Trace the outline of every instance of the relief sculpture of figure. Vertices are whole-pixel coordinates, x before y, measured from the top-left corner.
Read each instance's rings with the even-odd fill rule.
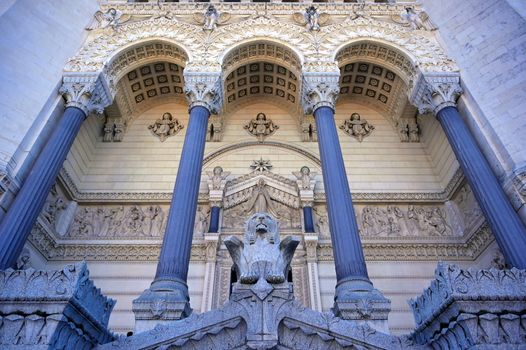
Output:
[[[244,127],[251,135],[256,136],[259,142],[263,142],[266,137],[274,133],[279,127],[272,122],[272,120],[268,119],[264,113],[258,113],[255,120],[254,118],[246,125]]]
[[[228,237],[224,242],[234,262],[234,266],[239,278],[240,284],[256,284],[261,278],[271,284],[276,284],[285,283],[287,275],[294,252],[300,241],[297,237],[288,236],[280,242],[278,225],[275,219],[271,217],[268,213],[258,212],[250,217],[246,224],[246,228],[243,242],[235,236]]]
[[[362,120],[360,115],[357,113],[352,113],[349,119],[346,119],[340,127],[340,128],[349,135],[354,137],[360,142],[362,142],[364,137],[369,136],[375,128],[373,125],[369,124],[366,120]]]
[[[208,183],[210,191],[211,190],[220,190],[226,183],[226,179],[230,174],[232,172],[227,172],[223,171],[222,167],[218,166],[215,166],[212,172],[207,172],[207,174],[209,178]]]
[[[245,213],[258,212],[269,212],[277,217],[277,211],[274,207],[269,194],[266,188],[266,183],[264,179],[259,179],[254,189],[252,194],[252,198],[248,200],[245,204]]]
[[[298,179],[297,182],[298,188],[301,190],[313,190],[314,188],[314,178],[317,174],[313,172],[311,174],[310,168],[306,166],[304,166],[299,170],[301,171],[294,171],[293,173],[296,177]]]
[[[150,129],[154,135],[159,137],[160,141],[163,142],[170,136],[175,135],[178,131],[182,129],[183,127],[177,119],[173,118],[171,114],[167,112],[163,114],[161,119],[157,119],[154,123],[148,126],[148,129]]]

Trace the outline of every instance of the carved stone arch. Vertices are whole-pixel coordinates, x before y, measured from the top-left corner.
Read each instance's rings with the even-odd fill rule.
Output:
[[[417,74],[417,69],[422,72],[433,71],[441,72],[446,71],[450,72],[458,71],[458,68],[452,59],[449,58],[434,38],[432,33],[407,29],[399,25],[372,19],[358,18],[352,22],[352,26],[348,21],[328,26],[323,28],[325,32],[330,33],[330,40],[324,40],[322,44],[322,51],[334,61],[339,52],[346,46],[354,42],[361,41],[372,41],[388,45],[393,48],[406,55],[412,62]]]
[[[321,162],[318,156],[304,149],[291,144],[274,141],[266,141],[263,143],[256,141],[248,141],[246,142],[241,142],[228,145],[212,152],[204,157],[203,164],[203,168],[207,167],[208,164],[214,161],[218,158],[228,153],[242,148],[258,146],[264,145],[266,147],[272,147],[279,148],[291,151],[296,153],[302,157],[312,162],[321,168]]]
[[[68,61],[64,69],[65,72],[101,72],[105,73],[105,67],[124,50],[138,44],[153,40],[162,40],[176,45],[184,51],[189,61],[199,60],[203,58],[203,51],[204,34],[201,28],[195,25],[169,20],[165,18],[154,19],[131,23],[122,25],[118,31],[107,29],[98,36],[91,40],[87,41],[75,56]],[[116,82],[109,80],[107,82],[110,89],[115,93],[114,86]]]
[[[262,41],[273,42],[288,48],[294,52],[298,57],[301,63],[305,62],[305,57],[316,53],[311,39],[308,34],[295,25],[283,22],[273,19],[261,16],[262,17],[252,18],[238,23],[222,26],[215,32],[214,37],[218,41],[215,45],[209,49],[210,54],[218,58],[219,63],[223,63],[225,56],[235,48],[254,41]]]
[[[188,52],[178,44],[164,38],[149,38],[128,44],[114,52],[108,61],[105,63],[104,72],[107,78],[117,82],[128,72],[146,64],[158,61],[164,61],[176,64],[184,68],[189,59]]]

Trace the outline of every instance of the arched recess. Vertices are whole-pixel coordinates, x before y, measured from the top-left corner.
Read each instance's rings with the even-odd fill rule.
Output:
[[[408,120],[415,117],[416,109],[409,104],[407,96],[418,73],[418,68],[413,58],[398,47],[378,40],[367,40],[360,38],[349,42],[338,50],[334,56],[340,70],[340,100],[350,100],[355,103],[362,104],[374,108],[386,116],[395,129],[399,123],[400,119],[404,119],[404,127],[410,123]]]
[[[247,101],[274,101],[293,113],[298,110],[300,98],[301,70],[301,59],[292,48],[283,44],[267,40],[253,40],[231,48],[221,61],[224,78],[224,91],[225,111],[228,112],[245,105]]]
[[[187,52],[181,47],[168,40],[160,39],[153,39],[149,40],[143,40],[137,43],[123,47],[114,54],[105,65],[104,72],[107,81],[112,82],[115,98],[113,103],[106,108],[107,123],[112,124],[121,123],[125,129],[130,125],[134,118],[157,103],[170,102],[184,103],[184,82],[183,71],[189,57]]]

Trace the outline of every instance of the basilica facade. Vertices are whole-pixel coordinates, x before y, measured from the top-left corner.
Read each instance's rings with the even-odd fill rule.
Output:
[[[95,285],[116,302],[108,322],[110,331],[122,334],[152,330],[161,321],[174,321],[223,307],[237,286],[251,280],[240,272],[228,242],[251,234],[249,218],[264,212],[277,221],[281,235],[297,238],[297,249],[284,274],[296,302],[317,312],[331,312],[345,320],[367,321],[375,331],[396,335],[408,334],[420,324],[417,298],[432,280],[439,261],[473,269],[526,269],[526,143],[525,65],[526,61],[526,7],[514,1],[443,1],[271,2],[59,1],[14,0],[0,6],[0,27],[2,31],[2,104],[0,140],[0,269],[51,270],[84,260]]]

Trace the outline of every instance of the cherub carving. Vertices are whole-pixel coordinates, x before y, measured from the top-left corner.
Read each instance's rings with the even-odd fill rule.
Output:
[[[161,119],[157,119],[156,122],[148,126],[148,129],[150,129],[154,135],[158,136],[161,142],[165,141],[167,137],[175,135],[178,131],[182,129],[183,127],[177,119],[173,118],[170,113],[164,113]]]
[[[314,178],[316,175],[316,173],[311,173],[310,168],[306,166],[304,166],[299,170],[301,171],[293,171],[293,173],[297,178],[297,184],[299,189],[302,190],[313,190],[314,188],[315,182]]]
[[[353,113],[349,119],[346,119],[340,127],[344,131],[349,135],[354,137],[360,142],[362,142],[364,137],[369,136],[375,128],[365,120],[361,120],[361,116],[357,113]]]
[[[316,6],[311,6],[307,8],[304,13],[297,12],[293,14],[294,21],[300,24],[305,25],[308,31],[320,31],[320,25],[324,25],[329,21],[330,17],[328,14],[324,13],[321,14],[317,12]]]
[[[265,113],[258,113],[255,120],[253,119],[246,125],[244,127],[250,134],[256,136],[259,142],[263,142],[266,137],[274,133],[280,127],[273,123],[270,119],[267,120]]]
[[[120,11],[114,8],[111,8],[106,11],[107,12],[97,11],[94,16],[94,19],[90,25],[85,29],[87,30],[104,29],[110,26],[113,30],[117,30],[119,26],[120,26],[131,19],[131,16],[129,15],[124,16],[122,11]]]
[[[415,12],[414,7],[406,7],[399,17],[391,16],[392,20],[404,26],[408,26],[414,30],[427,30],[431,31],[437,29],[436,25],[432,22],[428,15],[425,11]]]
[[[226,184],[226,179],[230,174],[232,172],[227,172],[223,171],[222,167],[218,166],[216,166],[212,171],[207,172],[208,178],[209,176],[208,184],[209,186],[209,190],[218,190],[223,189]]]
[[[216,29],[218,24],[219,25],[226,23],[231,17],[229,13],[219,13],[215,7],[211,4],[209,5],[204,13],[194,13],[194,20],[203,26],[203,30],[208,31],[212,31]]]
[[[255,214],[247,221],[244,242],[234,236],[228,237],[224,242],[234,262],[234,267],[239,277],[240,284],[255,284],[262,278],[271,284],[277,284],[285,282],[287,273],[295,250],[299,243],[299,238],[288,236],[280,243],[278,224],[269,214],[260,212]]]

